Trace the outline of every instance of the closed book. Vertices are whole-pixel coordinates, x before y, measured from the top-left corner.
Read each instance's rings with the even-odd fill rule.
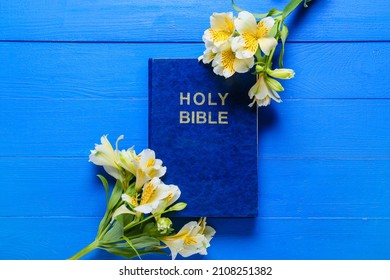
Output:
[[[255,83],[255,76],[249,73],[232,75],[229,79],[214,74],[210,65],[205,65],[195,59],[149,59],[149,147],[156,152],[156,157],[162,160],[167,169],[166,175],[162,178],[165,184],[176,184],[181,190],[180,200],[188,204],[187,208],[177,215],[188,217],[250,217],[257,216],[258,209],[257,130],[257,110],[248,106],[250,102],[248,95],[249,88]]]

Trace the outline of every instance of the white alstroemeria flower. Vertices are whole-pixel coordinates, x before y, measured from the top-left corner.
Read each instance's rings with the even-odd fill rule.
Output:
[[[112,220],[113,220],[118,216],[123,214],[127,214],[136,215],[136,213],[130,210],[126,207],[126,205],[122,204],[124,205],[122,205],[116,209],[112,216]]]
[[[123,150],[119,152],[119,160],[120,158],[119,164],[120,166],[131,173],[131,174],[136,175],[137,169],[137,156],[135,152],[133,147],[132,147],[127,150]]]
[[[131,208],[133,208],[139,205],[137,199],[125,193],[126,194],[122,194],[121,199],[122,197],[122,200],[126,202],[130,205],[133,207]]]
[[[154,177],[162,177],[166,172],[166,167],[162,165],[162,161],[155,158],[155,152],[150,149],[145,149],[139,154],[134,158],[136,165],[136,182],[135,187],[138,192],[143,185],[149,181]]]
[[[154,212],[159,207],[161,202],[165,199],[171,195],[171,191],[170,186],[165,185],[159,178],[155,177],[149,182],[145,183],[144,188],[143,186],[141,200],[138,206],[133,208],[135,209],[133,210],[147,214]]]
[[[231,77],[235,72],[242,73],[246,72],[253,67],[254,63],[254,57],[247,58],[243,59],[237,58],[231,47],[231,41],[230,39],[216,55],[212,63],[214,73],[218,75],[223,76],[227,78]]]
[[[198,61],[202,61],[205,64],[209,64],[215,57],[217,53],[214,53],[212,50],[212,48],[207,48],[206,46],[206,50],[202,53],[204,54],[198,57]]]
[[[205,31],[202,38],[206,45],[206,49],[211,48],[215,54],[217,53],[219,48],[223,46],[233,35],[235,30],[234,26],[234,22],[233,13],[229,12],[230,13],[214,13],[210,18],[210,28]]]
[[[193,221],[188,223],[176,234],[172,236],[166,236],[161,238],[161,241],[167,245],[170,250],[172,255],[172,259],[176,259],[177,253],[184,257],[187,257],[196,254],[207,255],[207,249],[210,245],[210,241],[215,234],[215,230],[210,226],[206,226],[205,219],[201,219],[198,223]]]
[[[171,185],[173,184],[169,185],[165,185],[168,187],[169,194],[165,199],[161,200],[159,204],[156,208],[156,209],[151,212],[153,213],[158,213],[163,211],[168,207],[178,200],[179,196],[180,198],[181,193],[180,189],[175,185]]]
[[[253,101],[250,105],[251,107],[255,102],[259,106],[267,106],[271,103],[271,98],[280,104],[281,99],[276,91],[283,91],[283,87],[276,80],[269,78],[265,78],[264,74],[258,74],[257,81],[254,86],[251,87],[248,94]]]
[[[119,161],[118,142],[124,138],[123,135],[119,136],[116,142],[116,150],[114,150],[107,137],[107,135],[103,135],[101,138],[101,144],[95,144],[95,150],[91,150],[91,152],[89,156],[89,160],[95,164],[104,167],[105,171],[116,179],[122,180],[123,178],[122,169],[120,165],[119,166]]]
[[[232,48],[238,58],[248,58],[254,55],[260,46],[261,51],[266,55],[269,55],[270,51],[277,46],[277,40],[273,37],[269,35],[271,29],[275,23],[275,20],[271,17],[266,17],[261,20],[257,23],[255,17],[250,13],[246,11],[241,11],[235,21],[236,28],[240,35],[240,36],[234,38],[232,44]]]

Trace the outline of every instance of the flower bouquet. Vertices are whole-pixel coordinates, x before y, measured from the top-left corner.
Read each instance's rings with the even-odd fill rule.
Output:
[[[203,39],[206,48],[203,54],[198,59],[206,64],[212,63],[214,73],[228,78],[236,73],[244,73],[253,68],[257,79],[256,83],[251,87],[248,94],[252,102],[248,105],[252,106],[256,103],[259,106],[266,106],[270,104],[271,99],[277,102],[282,102],[278,92],[285,90],[277,79],[291,79],[295,75],[294,71],[283,67],[283,60],[285,44],[288,34],[288,30],[285,20],[303,1],[305,8],[310,0],[291,0],[282,11],[276,9],[272,9],[268,12],[263,14],[253,14],[240,8],[232,1],[233,7],[239,12],[237,17],[233,17],[233,12],[223,13],[214,13],[210,18],[210,28],[204,32]],[[279,68],[273,68],[273,57],[279,41],[281,42],[281,47],[279,55]]]
[[[118,150],[118,143],[124,136],[117,138],[115,151],[106,136],[101,136],[101,144],[96,144],[89,157],[90,161],[99,166],[103,166],[104,170],[117,181],[110,195],[109,184],[104,176],[98,175],[106,191],[107,199],[107,209],[99,225],[95,240],[69,259],[79,259],[91,251],[98,248],[126,258],[132,258],[151,253],[167,253],[163,250],[168,247],[174,260],[178,254],[185,257],[195,254],[207,254],[206,249],[210,246],[210,242],[216,231],[211,227],[206,225],[206,218],[201,218],[198,222],[192,221],[184,225],[178,232],[174,233],[171,219],[164,215],[170,212],[181,211],[187,206],[184,202],[175,203],[179,199],[181,192],[177,185],[166,185],[160,178],[166,173],[167,168],[162,165],[162,160],[156,159],[154,150],[146,149],[138,154],[131,148],[124,150]]]

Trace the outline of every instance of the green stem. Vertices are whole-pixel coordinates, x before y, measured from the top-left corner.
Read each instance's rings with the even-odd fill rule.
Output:
[[[124,227],[124,231],[125,231],[133,227],[143,223],[146,221],[151,219],[155,217],[152,215],[150,216],[149,216],[146,218],[137,222],[133,222],[129,224]]]
[[[283,11],[283,19],[287,18],[288,15],[297,8],[299,4],[300,4],[305,0],[291,0],[285,7]],[[306,4],[306,1],[305,2]]]
[[[98,245],[99,245],[97,240],[94,241],[88,245],[71,257],[70,256],[69,260],[77,260],[84,256],[90,252],[98,247]]]
[[[151,219],[156,217],[156,215],[160,215],[160,216],[166,213],[174,211],[175,210],[171,210],[171,208],[169,209],[167,209],[160,213],[155,214],[151,215],[146,218],[134,223],[134,222],[131,223],[124,227],[124,231],[129,229],[133,227],[143,223]]]

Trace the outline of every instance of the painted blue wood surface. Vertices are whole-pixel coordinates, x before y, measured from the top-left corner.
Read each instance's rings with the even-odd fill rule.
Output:
[[[134,145],[138,152],[147,146],[147,62],[150,57],[195,58],[202,53],[201,35],[208,26],[211,12],[232,11],[229,0],[219,0],[212,3],[188,0],[130,1],[126,0],[76,1],[2,0],[0,4],[0,178],[1,185],[0,208],[0,259],[65,259],[94,239],[99,220],[105,209],[104,191],[95,175],[103,171],[87,162],[89,151],[102,135],[108,133],[111,140],[124,133],[123,148]],[[290,36],[287,43],[285,65],[296,70],[296,78],[282,82],[286,89],[281,95],[284,102],[259,110],[259,217],[255,219],[210,219],[209,223],[216,228],[217,234],[205,259],[390,259],[390,86],[389,82],[390,32],[390,1],[368,2],[325,0],[312,0],[310,8],[301,10],[290,19]],[[262,12],[272,6],[282,8],[287,1],[265,0],[237,1],[237,5],[255,12]],[[105,259],[116,258],[98,250],[85,258]]]
[[[180,1],[162,0],[134,1],[128,0],[98,0],[90,1],[68,0],[2,0],[0,6],[0,34],[3,40],[81,41],[157,42],[200,42],[204,30],[209,24],[209,16],[214,12],[224,12],[233,11],[230,0],[217,0],[212,2],[193,0]],[[317,0],[310,3],[311,11],[307,12],[302,9],[287,20],[294,24],[295,28],[291,30],[290,41],[347,41],[388,40],[390,21],[387,12],[390,8],[389,1],[359,1],[346,0],[342,1],[330,0]],[[271,8],[283,9],[288,0],[237,0],[235,4],[254,13],[265,13]]]

